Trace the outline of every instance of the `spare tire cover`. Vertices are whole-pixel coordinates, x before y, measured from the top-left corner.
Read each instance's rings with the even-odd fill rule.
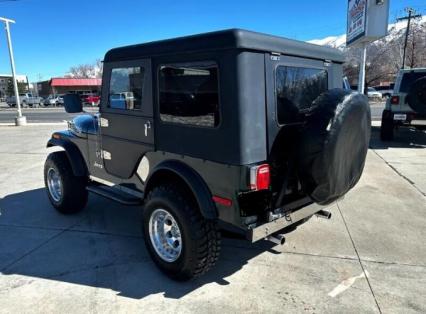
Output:
[[[424,114],[426,114],[426,76],[415,81],[411,87],[409,93],[409,98],[408,102],[410,107],[417,113]]]
[[[365,163],[371,132],[371,116],[367,96],[340,89],[335,89],[326,92],[319,96],[313,103],[314,110],[308,118],[306,126],[302,131],[297,151],[298,159],[297,164],[299,178],[303,189],[317,204],[326,205],[338,199],[350,190],[360,179]]]

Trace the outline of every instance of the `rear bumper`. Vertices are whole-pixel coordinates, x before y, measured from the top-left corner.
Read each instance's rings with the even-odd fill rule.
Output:
[[[289,211],[284,214],[284,216],[275,220],[250,229],[247,233],[247,237],[249,241],[254,242],[265,238],[270,235],[296,223],[317,213],[323,209],[324,207],[315,203],[311,204],[294,211]]]
[[[392,116],[394,121],[397,122],[404,124],[423,124],[425,123],[420,123],[426,121],[426,115],[424,114],[420,114],[412,112],[406,112],[400,111],[402,112],[392,112]]]
[[[421,122],[426,121],[426,114],[421,114],[410,111],[397,110],[393,111],[389,110],[384,110],[383,114],[383,118],[391,119],[395,122],[401,124],[416,124],[418,120],[419,121]],[[425,124],[423,123],[418,123],[421,124]]]

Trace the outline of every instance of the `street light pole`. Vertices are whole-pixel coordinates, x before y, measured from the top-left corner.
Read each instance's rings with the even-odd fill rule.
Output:
[[[11,23],[15,24],[15,21],[10,19],[0,17],[0,20],[4,22],[5,23],[5,27],[8,44],[10,60],[12,73],[12,79],[14,88],[15,98],[16,103],[17,107],[18,117],[15,118],[15,125],[18,126],[25,125],[26,123],[26,117],[22,115],[19,96],[19,92],[16,77],[15,65],[14,60],[12,43],[10,33],[10,28],[9,24]]]

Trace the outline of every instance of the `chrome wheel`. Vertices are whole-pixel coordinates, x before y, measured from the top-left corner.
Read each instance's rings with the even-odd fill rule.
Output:
[[[49,168],[48,172],[47,173],[47,183],[50,195],[55,202],[59,202],[61,200],[62,196],[62,184],[60,176],[54,168]]]
[[[174,217],[167,211],[163,209],[156,209],[151,215],[149,221],[149,234],[152,245],[160,258],[167,262],[174,262],[179,258],[182,248],[182,241],[180,229]]]

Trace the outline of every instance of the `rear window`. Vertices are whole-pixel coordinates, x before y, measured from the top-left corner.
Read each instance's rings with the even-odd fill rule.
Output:
[[[408,93],[409,92],[411,87],[415,81],[423,77],[426,77],[426,73],[424,72],[414,72],[410,73],[406,73],[404,74],[402,79],[400,88],[400,92]]]
[[[219,96],[218,67],[216,62],[203,62],[169,65],[164,65],[159,68],[159,97],[160,117],[162,121],[188,125],[193,125],[205,127],[216,127],[219,123]]]
[[[308,112],[311,107],[312,103],[317,97],[328,89],[328,78],[327,71],[323,69],[308,68],[284,66],[279,66],[276,71],[276,86],[277,108],[278,124],[285,124],[298,122],[301,118],[301,114]]]

